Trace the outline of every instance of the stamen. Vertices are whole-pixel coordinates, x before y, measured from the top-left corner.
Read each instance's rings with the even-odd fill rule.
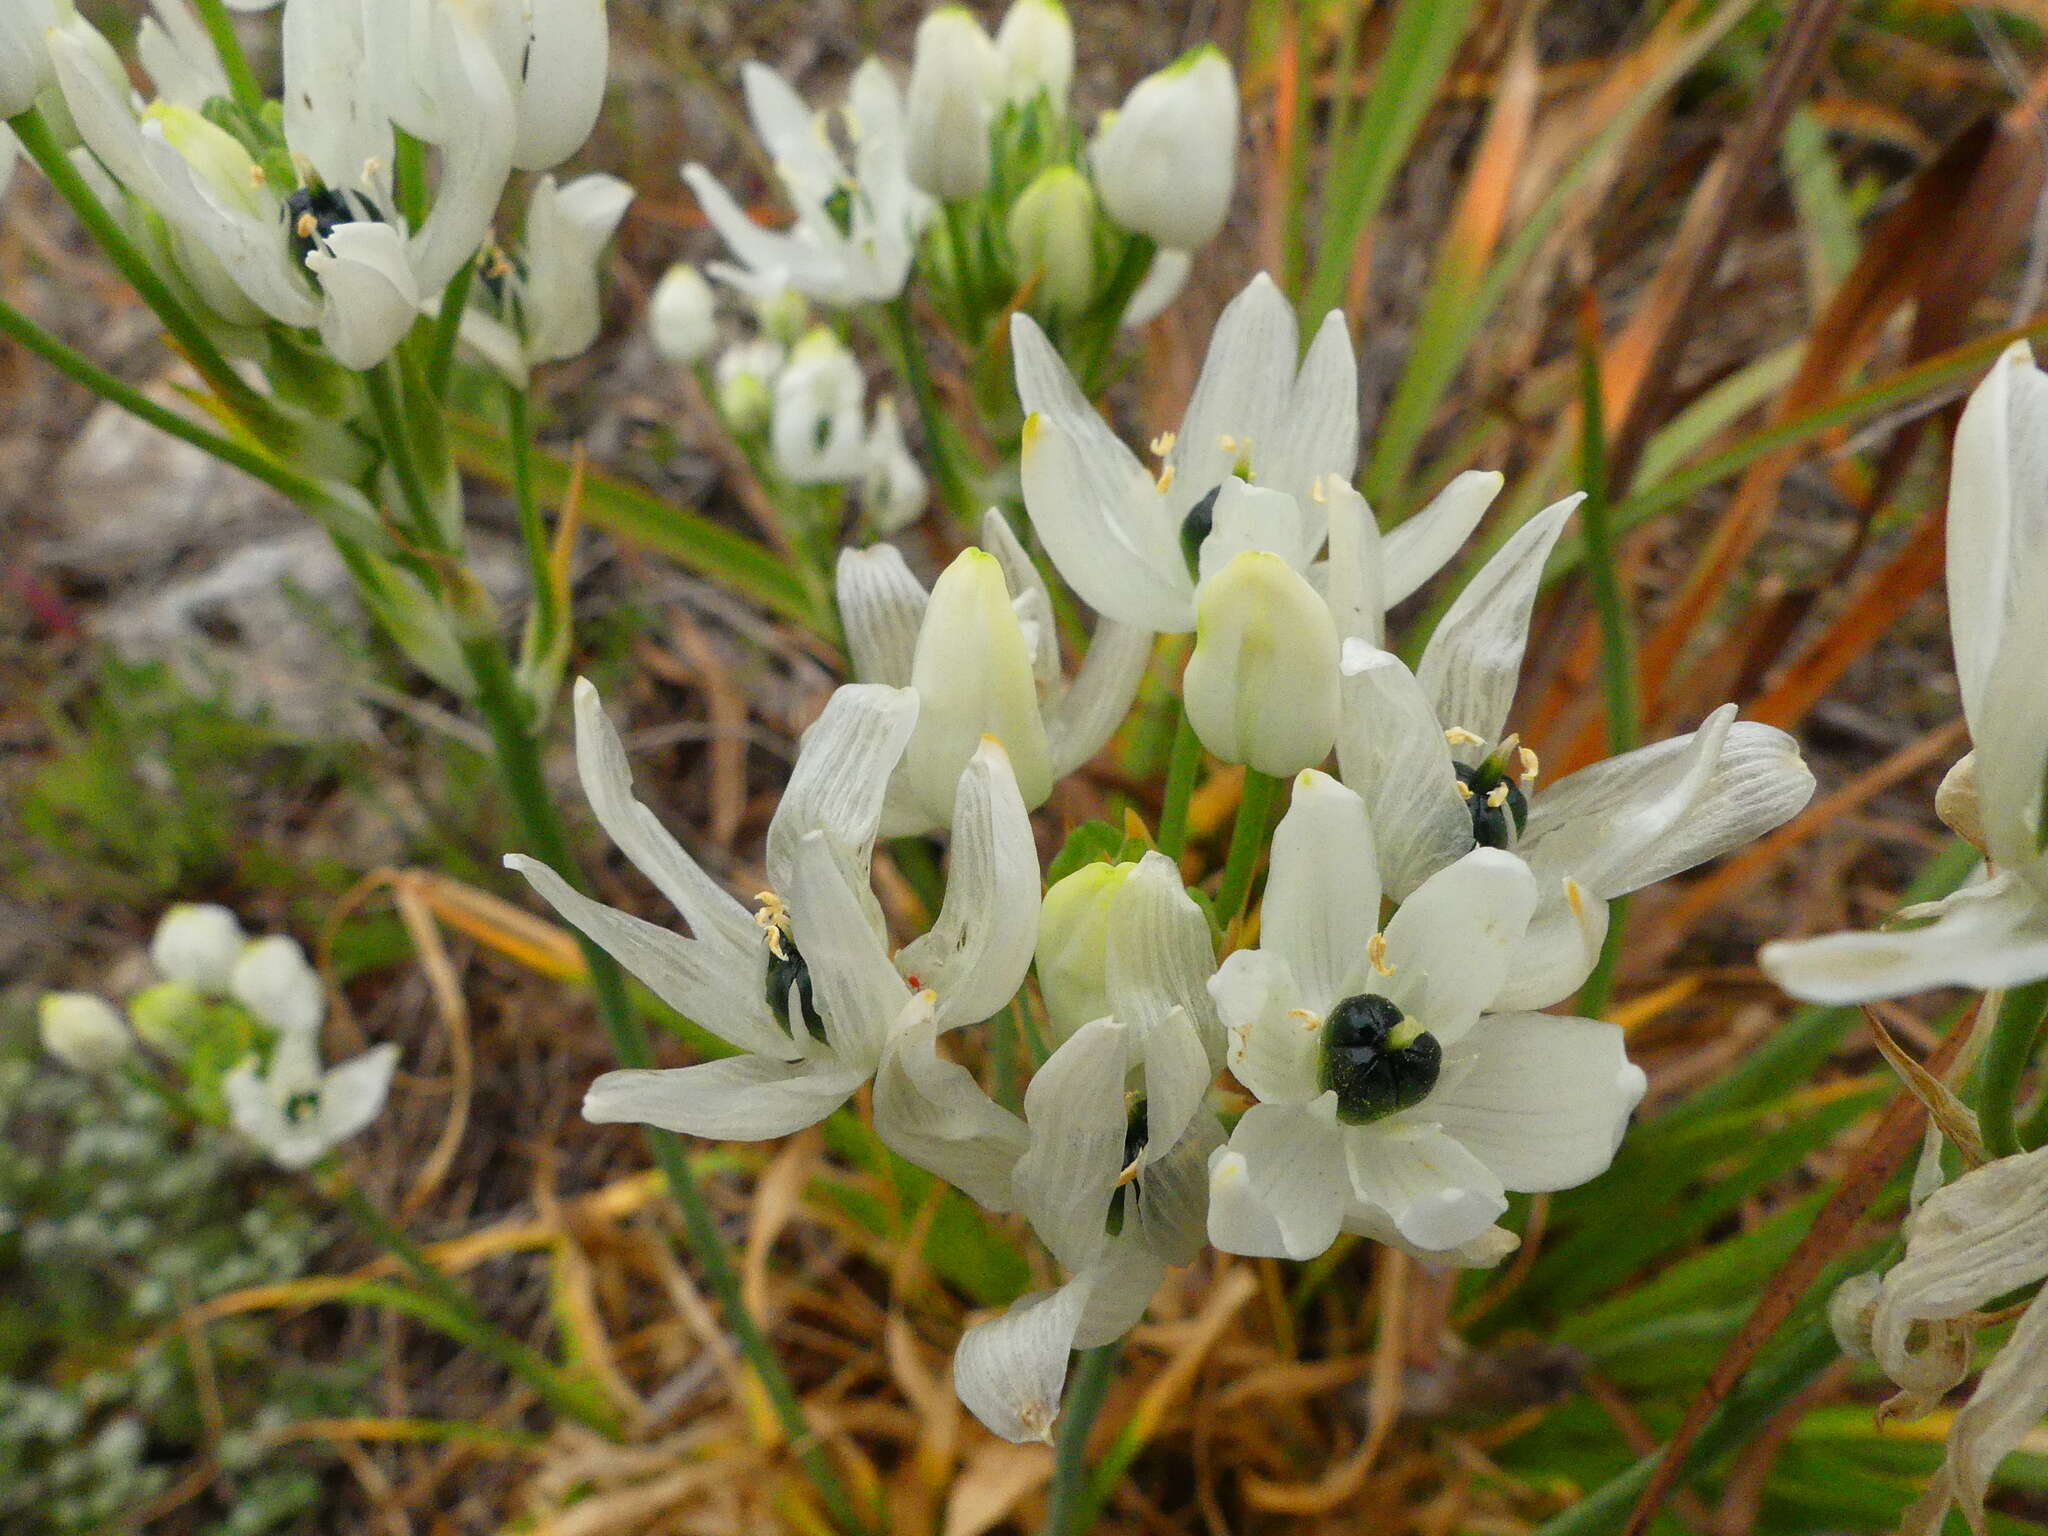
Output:
[[[1150,450],[1155,456],[1163,458],[1172,451],[1177,441],[1177,434],[1170,430],[1159,433],[1150,443]]]
[[[1239,445],[1238,439],[1229,434],[1222,434],[1218,440],[1218,445],[1221,450],[1227,453],[1234,453],[1238,451]]]
[[[1177,471],[1175,465],[1169,463],[1164,465],[1156,481],[1156,491],[1163,496],[1168,492],[1174,483]]]
[[[1519,733],[1512,732],[1500,741],[1491,755],[1505,761],[1515,754],[1520,744]]]
[[[301,214],[294,226],[295,233],[300,240],[311,240],[318,232],[319,222],[313,213],[309,211]]]
[[[1289,1011],[1287,1016],[1300,1021],[1306,1029],[1313,1031],[1320,1030],[1324,1022],[1322,1017],[1305,1008],[1296,1008]]]
[[[377,156],[367,157],[364,163],[361,174],[362,184],[367,187],[374,185],[376,178],[381,175],[384,169],[383,163]]]
[[[1386,960],[1387,945],[1383,933],[1375,933],[1368,942],[1367,951],[1370,964],[1376,973],[1383,976],[1391,976],[1395,969]]]
[[[1537,754],[1530,748],[1524,746],[1519,749],[1520,779],[1525,788],[1533,785],[1540,775],[1540,764]]]
[[[1484,745],[1483,738],[1459,726],[1451,726],[1444,731],[1445,741],[1453,748]]]
[[[1466,782],[1461,779],[1456,781],[1455,787],[1461,799],[1469,802],[1473,797],[1473,791]]]
[[[259,188],[265,185],[267,178],[263,167],[258,163],[252,162],[249,167],[248,178],[252,188]]]
[[[754,915],[754,921],[763,931],[764,940],[771,954],[778,959],[787,958],[784,946],[785,937],[791,931],[787,905],[777,894],[769,889],[756,893],[754,899],[760,908]]]
[[[1502,783],[1495,786],[1485,794],[1485,802],[1489,809],[1498,810],[1507,803],[1509,796],[1509,785]]]

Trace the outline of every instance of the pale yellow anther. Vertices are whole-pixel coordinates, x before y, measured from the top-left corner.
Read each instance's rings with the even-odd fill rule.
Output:
[[[1326,486],[1326,477],[1320,475],[1311,486],[1309,494],[1312,501],[1318,504],[1326,504],[1328,500],[1328,492]]]
[[[1218,445],[1221,450],[1227,453],[1236,453],[1239,449],[1239,440],[1231,434],[1222,434],[1218,440]]]
[[[1540,762],[1534,750],[1524,746],[1519,749],[1519,758],[1521,770],[1520,779],[1525,788],[1533,784],[1540,776]]]
[[[1304,1029],[1312,1032],[1321,1030],[1324,1022],[1322,1017],[1305,1008],[1296,1008],[1289,1011],[1288,1017],[1295,1019],[1303,1025]]]
[[[1583,925],[1586,920],[1586,915],[1582,888],[1575,880],[1568,877],[1564,881],[1564,890],[1567,901],[1576,921]]]
[[[1453,748],[1483,745],[1484,739],[1462,727],[1452,726],[1444,731],[1445,741]]]
[[[1369,941],[1367,948],[1368,957],[1373,970],[1381,976],[1391,976],[1395,969],[1386,960],[1387,945],[1383,934],[1375,933]]]
[[[251,187],[259,188],[265,185],[267,179],[263,168],[260,164],[252,162],[249,167],[248,176]]]
[[[1158,434],[1150,443],[1150,450],[1155,456],[1163,458],[1172,451],[1177,441],[1177,434],[1169,429]]]
[[[1176,479],[1176,466],[1170,463],[1163,467],[1156,481],[1156,491],[1163,496],[1170,490]]]
[[[1507,802],[1510,787],[1503,783],[1497,785],[1486,793],[1485,802],[1489,808],[1498,810]]]
[[[765,890],[755,894],[754,900],[759,905],[753,919],[763,931],[764,940],[772,955],[778,959],[788,958],[784,948],[785,938],[789,931],[790,921],[786,903],[773,891]]]
[[[300,214],[294,226],[296,236],[303,240],[311,240],[318,233],[318,222],[314,215],[310,211]]]
[[[1460,780],[1455,782],[1456,791],[1461,799],[1469,801],[1473,796],[1473,792],[1468,784]]]
[[[361,172],[361,180],[364,186],[373,186],[376,178],[381,175],[384,169],[383,161],[375,156],[366,159]]]

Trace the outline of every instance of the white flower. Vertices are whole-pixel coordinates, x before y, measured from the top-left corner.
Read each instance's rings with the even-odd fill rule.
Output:
[[[134,1048],[134,1035],[116,1010],[101,997],[83,992],[53,992],[44,995],[37,1004],[40,1040],[48,1052],[73,1070],[89,1073],[107,1072],[125,1061]]]
[[[1012,103],[1027,104],[1042,93],[1056,109],[1064,110],[1074,69],[1075,49],[1073,28],[1063,5],[1057,0],[1013,0],[995,34],[995,45],[1004,69],[1006,94]]]
[[[1155,479],[1103,421],[1034,322],[1020,314],[1012,323],[1019,392],[1026,409],[1021,466],[1025,505],[1050,558],[1081,597],[1105,616],[1155,631],[1198,634],[1187,687],[1190,717],[1211,753],[1284,775],[1327,755],[1337,720],[1337,646],[1347,636],[1380,637],[1386,609],[1411,593],[1455,551],[1500,488],[1500,476],[1469,472],[1382,542],[1369,510],[1349,484],[1357,462],[1359,429],[1355,359],[1342,314],[1332,311],[1301,362],[1292,308],[1263,273],[1230,304],[1220,318],[1181,428],[1154,443],[1165,463]],[[1330,560],[1316,567],[1327,539]]]
[[[281,1033],[316,1033],[327,1009],[324,986],[299,945],[289,937],[274,935],[248,942],[237,959],[229,978],[229,993],[261,1021]]]
[[[577,356],[593,345],[601,328],[600,265],[603,253],[634,195],[629,185],[615,177],[597,173],[558,187],[552,174],[540,177],[533,187],[525,223],[522,262],[496,273],[499,318],[472,307],[463,318],[462,337],[512,382],[524,386],[532,367]]]
[[[225,72],[207,33],[185,0],[151,0],[152,15],[142,18],[137,33],[135,49],[160,98],[199,109],[211,98],[230,94]]]
[[[1004,62],[978,20],[963,7],[949,4],[927,13],[917,28],[911,76],[905,101],[906,167],[911,183],[936,198],[953,199],[974,196],[987,186],[991,172],[989,127],[1004,94]]]
[[[0,11],[0,118],[14,117],[34,106],[36,97],[54,81],[46,36],[69,4],[60,6],[56,0],[10,0]]]
[[[441,91],[454,106],[441,147],[444,170],[427,221],[409,233],[397,217],[390,179],[395,144],[391,124],[368,67],[369,29],[360,4],[288,5],[283,18],[283,133],[298,185],[276,185],[274,169],[190,106],[161,98],[138,116],[117,65],[110,73],[104,41],[77,17],[50,33],[51,57],[69,109],[84,141],[116,181],[163,218],[202,291],[214,270],[231,280],[246,303],[287,326],[318,329],[331,354],[346,367],[367,368],[382,360],[416,320],[420,307],[472,257],[487,230],[509,164],[510,104],[507,86],[481,37],[453,12],[437,14]]]
[[[902,102],[885,66],[871,58],[856,71],[840,118],[854,153],[851,169],[841,157],[824,125],[776,72],[751,61],[743,67],[742,78],[750,116],[796,211],[793,225],[783,232],[760,229],[702,165],[691,163],[683,175],[739,264],[713,264],[708,271],[755,297],[790,288],[821,302],[837,305],[886,301],[901,292],[910,270],[919,236],[934,206],[908,179]]]
[[[719,411],[735,433],[757,432],[770,423],[774,407],[773,386],[787,360],[786,346],[764,336],[731,344],[720,355],[713,370]]]
[[[866,469],[865,380],[854,356],[829,329],[816,327],[797,344],[775,379],[770,445],[777,471],[794,484],[845,483],[861,479]]]
[[[1344,781],[1363,798],[1379,840],[1380,871],[1388,892],[1399,900],[1475,847],[1510,849],[1535,874],[1539,903],[1498,1007],[1546,1008],[1575,992],[1591,972],[1606,934],[1608,901],[1720,855],[1784,823],[1810,799],[1814,782],[1791,737],[1773,727],[1735,720],[1732,704],[1713,713],[1697,731],[1588,766],[1537,794],[1539,763],[1507,728],[1544,563],[1579,498],[1573,497],[1533,517],[1471,581],[1437,627],[1415,673],[1360,635],[1347,639],[1342,659],[1344,712],[1336,750]]]
[[[1095,196],[1086,176],[1070,165],[1056,165],[1040,173],[1019,195],[1006,220],[1005,231],[1020,272],[1039,277],[1031,299],[1035,307],[1047,315],[1078,314],[1088,307],[1095,294]]]
[[[896,532],[914,522],[925,510],[929,497],[929,482],[906,444],[894,399],[885,395],[874,408],[865,440],[861,501],[875,530],[884,534]]]
[[[368,1126],[384,1106],[398,1053],[396,1044],[382,1044],[337,1067],[322,1071],[316,1030],[282,1032],[275,1042],[267,1069],[254,1057],[245,1061],[222,1081],[232,1125],[278,1165],[289,1170],[304,1169]]]
[[[710,355],[718,340],[714,295],[710,286],[695,267],[685,262],[671,265],[657,284],[649,305],[650,330],[657,353],[667,362],[681,366],[694,366]]]
[[[1034,1076],[1024,1098],[1029,1139],[1009,1171],[1007,1190],[984,1177],[981,1197],[995,1209],[1020,1209],[1070,1278],[1057,1291],[1024,1297],[1002,1317],[969,1329],[955,1357],[955,1384],[962,1401],[996,1433],[1015,1441],[1047,1438],[1056,1414],[1068,1353],[1119,1337],[1141,1317],[1166,1267],[1191,1262],[1203,1243],[1205,1166],[1222,1133],[1205,1100],[1220,1056],[1220,1032],[1202,986],[1212,967],[1206,922],[1182,886],[1172,860],[1151,852],[1125,878],[1115,899],[1107,946],[1107,997],[1113,1012],[1074,1029]],[[935,1169],[945,1175],[954,1162],[935,1158]]]
[[[837,690],[809,732],[767,835],[768,886],[754,915],[712,881],[634,796],[624,749],[587,680],[575,689],[578,766],[592,809],[612,840],[683,915],[689,937],[583,897],[546,866],[515,854],[506,859],[560,912],[671,1006],[740,1050],[734,1057],[679,1069],[616,1071],[600,1077],[587,1093],[585,1115],[597,1122],[633,1121],[718,1139],[766,1139],[791,1133],[824,1118],[875,1071],[892,1027],[926,990],[938,1032],[985,1019],[1011,1000],[1028,966],[1038,891],[1037,851],[1002,748],[984,742],[959,777],[946,901],[929,932],[893,954],[868,877],[886,782],[917,724],[917,697],[906,690],[855,684]]]
[[[1210,1162],[1209,1240],[1228,1252],[1307,1259],[1324,1251],[1342,1230],[1360,1232],[1418,1253],[1461,1262],[1496,1259],[1506,1246],[1495,1226],[1508,1190],[1558,1190],[1581,1183],[1606,1169],[1645,1083],[1613,1025],[1531,1012],[1490,1012],[1511,978],[1515,952],[1536,903],[1535,882],[1523,863],[1501,850],[1476,848],[1417,887],[1380,931],[1381,878],[1365,804],[1339,782],[1311,770],[1296,778],[1292,804],[1275,835],[1257,949],[1233,953],[1210,984],[1229,1035],[1228,1065],[1258,1100]]]
[[[842,551],[837,572],[838,601],[856,679],[914,689],[920,701],[918,725],[890,786],[882,827],[891,835],[928,831],[949,821],[958,777],[984,734],[1003,742],[1027,807],[1043,804],[1055,782],[1094,757],[1127,714],[1151,652],[1151,635],[1105,619],[1098,624],[1085,662],[1070,685],[1063,674],[1050,593],[999,512],[984,519],[983,549],[969,549],[953,561],[928,595],[892,545]]]
[[[1107,213],[1118,223],[1172,249],[1195,250],[1213,238],[1226,220],[1234,184],[1239,132],[1238,87],[1229,63],[1214,45],[1204,45],[1133,87],[1120,110],[1106,120],[1092,146],[1092,168]]]
[[[155,970],[166,980],[182,982],[209,996],[228,996],[234,968],[248,940],[233,912],[218,904],[178,904],[169,909],[159,923],[151,940],[150,957]]]
[[[1894,932],[1842,934],[1764,947],[1759,960],[1772,979],[1795,996],[1834,1003],[1883,998],[1945,985],[2004,989],[2048,976],[2048,686],[2042,684],[2043,657],[2048,657],[2048,488],[2040,469],[2048,444],[2048,382],[2023,341],[2009,348],[1969,400],[1956,432],[1948,508],[1947,582],[1951,632],[1962,702],[1973,745],[1973,795],[1960,783],[1948,787],[1951,812],[1970,807],[1955,823],[1987,851],[1990,877],[1900,917],[1931,922]]]

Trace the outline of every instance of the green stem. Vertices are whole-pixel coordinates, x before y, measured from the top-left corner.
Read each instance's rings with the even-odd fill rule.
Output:
[[[1186,845],[1190,801],[1202,760],[1202,745],[1177,697],[1174,704],[1178,719],[1170,755],[1163,803],[1156,838],[1158,849],[1177,861]]]
[[[1110,356],[1128,303],[1149,271],[1159,248],[1149,236],[1130,234],[1104,292],[1095,307],[1095,321],[1084,338],[1075,345],[1074,374],[1092,399],[1106,384],[1100,376]]]
[[[954,272],[960,296],[962,315],[978,318],[981,312],[981,275],[959,201],[945,198],[941,203],[949,243],[952,249]]]
[[[1994,1158],[2014,1155],[2022,1149],[2015,1126],[2015,1105],[2020,1079],[2030,1061],[2048,1010],[2048,979],[2012,989],[2005,994],[1979,1070],[1976,1108],[1985,1149]]]
[[[527,1383],[554,1409],[608,1438],[617,1439],[621,1430],[617,1415],[590,1386],[565,1372],[535,1350],[491,1322],[466,1292],[457,1286],[399,1227],[385,1217],[359,1189],[333,1169],[328,1191],[373,1241],[399,1261],[425,1292],[459,1322],[469,1343]]]
[[[195,0],[199,17],[226,75],[233,100],[253,124],[260,122],[265,99],[233,23],[233,19],[222,0]]]
[[[476,261],[464,263],[444,289],[430,340],[426,373],[427,383],[436,399],[445,399],[454,361],[461,323],[476,273]]]
[[[400,129],[395,136],[394,188],[401,216],[416,231],[424,221],[428,208],[425,147],[424,142]]]
[[[5,334],[85,388],[121,407],[152,427],[189,444],[263,482],[323,518],[350,513],[326,488],[245,444],[213,432],[166,407],[94,363],[4,301],[0,299],[0,334]]]
[[[1620,951],[1628,904],[1626,896],[1610,901],[1608,912],[1608,927],[1597,962],[1583,985],[1573,1006],[1579,1016],[1596,1019],[1602,1018],[1611,992]]]
[[[1082,1352],[1061,1412],[1055,1448],[1055,1461],[1041,1536],[1077,1536],[1092,1524],[1081,1519],[1090,1501],[1086,1499],[1090,1469],[1086,1448],[1105,1399],[1123,1343],[1119,1340]]]
[[[1242,795],[1228,851],[1225,870],[1216,895],[1215,913],[1218,922],[1226,926],[1242,911],[1248,898],[1259,857],[1265,846],[1271,814],[1281,788],[1280,779],[1247,767]]]
[[[38,110],[32,108],[9,120],[9,126],[93,239],[140,296],[150,305],[180,350],[218,396],[264,438],[282,438],[288,435],[275,405],[242,379],[98,198],[70,160]]]
[[[1608,744],[1611,755],[1629,751],[1638,744],[1640,707],[1637,694],[1632,627],[1615,555],[1607,472],[1607,454],[1597,319],[1588,311],[1581,319],[1581,368],[1582,446],[1581,483],[1586,495],[1580,509],[1588,578],[1601,632],[1603,677],[1606,695]]]
[[[508,441],[512,466],[512,486],[520,529],[527,556],[538,626],[546,633],[556,621],[549,543],[546,526],[538,505],[532,470],[530,394],[527,389],[508,383],[506,387]]]
[[[901,371],[911,391],[943,503],[962,530],[972,529],[978,509],[973,489],[962,475],[917,332],[907,287],[886,306]]]
[[[442,544],[433,505],[414,450],[412,434],[408,430],[400,388],[395,380],[393,363],[388,359],[360,375],[386,452],[411,519],[414,535],[431,548],[439,550]]]

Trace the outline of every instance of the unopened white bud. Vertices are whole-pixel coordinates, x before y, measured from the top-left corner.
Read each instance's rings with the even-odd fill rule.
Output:
[[[924,511],[929,495],[929,482],[915,458],[908,452],[894,398],[884,397],[875,406],[866,444],[866,463],[861,492],[862,504],[878,533],[894,533],[912,522]]]
[[[65,1065],[80,1072],[100,1073],[118,1066],[131,1052],[134,1042],[131,1030],[112,1006],[96,995],[80,992],[45,993],[38,1005],[39,1034],[44,1048]]]
[[[1007,221],[1007,233],[1020,273],[1039,275],[1032,308],[1049,316],[1077,313],[1086,308],[1094,295],[1096,272],[1094,251],[1095,197],[1086,177],[1073,167],[1061,165],[1041,173],[1016,200]]]
[[[33,107],[37,96],[54,82],[46,34],[57,21],[57,7],[49,0],[6,0],[0,7],[0,117],[13,117]]]
[[[1231,66],[1212,44],[1195,51],[1139,83],[1099,133],[1093,151],[1093,169],[1105,209],[1116,222],[1173,249],[1192,250],[1206,244],[1224,225],[1234,187],[1239,130],[1238,89]]]
[[[992,41],[972,14],[956,5],[930,12],[918,26],[912,72],[906,100],[906,162],[912,183],[942,200],[970,197],[987,187],[991,172],[989,126],[1003,90],[1003,65]]]
[[[239,922],[227,908],[214,904],[181,904],[172,907],[161,920],[150,944],[151,962],[164,979],[183,982],[202,993],[218,996],[227,995],[233,970],[247,941]]]
[[[796,344],[810,327],[810,309],[804,294],[793,288],[785,287],[758,296],[754,303],[755,318],[764,336],[785,347]]]
[[[1938,818],[1955,833],[1981,851],[1987,846],[1979,795],[1976,752],[1972,751],[1956,762],[1945,775],[1935,794],[1935,807]]]
[[[719,412],[733,433],[745,435],[759,431],[768,425],[773,408],[773,385],[782,368],[786,356],[784,346],[770,340],[758,339],[729,346],[719,357],[714,370]]]
[[[317,1029],[325,1013],[325,994],[323,985],[298,944],[288,937],[275,935],[253,941],[244,948],[233,969],[230,986],[233,997],[264,1023],[283,1033],[303,1033]]]
[[[995,45],[1003,64],[1007,97],[1012,102],[1027,103],[1043,92],[1055,107],[1065,107],[1074,67],[1075,49],[1073,27],[1060,0],[1013,0],[996,33]]]
[[[665,361],[680,366],[692,366],[709,356],[717,341],[715,298],[710,285],[693,265],[678,262],[668,269],[657,284],[650,302],[650,329],[656,351]]]
[[[1196,643],[1184,672],[1183,693],[1187,718],[1205,747],[1216,757],[1283,778],[1322,762],[1334,745],[1339,713],[1338,638],[1325,601],[1280,555],[1249,549],[1236,555],[1198,588]]]
[[[1135,862],[1115,864],[1092,862],[1050,886],[1042,902],[1035,963],[1052,1033],[1061,1043],[1082,1026],[1111,1014],[1106,967],[1112,901],[1138,866]]]

